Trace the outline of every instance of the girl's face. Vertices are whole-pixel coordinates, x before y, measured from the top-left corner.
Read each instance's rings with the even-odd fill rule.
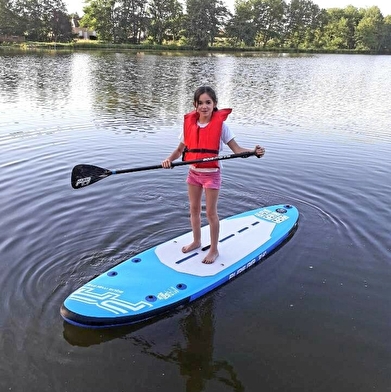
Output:
[[[199,119],[200,122],[208,122],[210,119],[212,115],[214,109],[216,105],[214,101],[212,99],[207,93],[204,93],[199,97],[198,102],[194,102],[194,105],[196,109],[200,116]]]

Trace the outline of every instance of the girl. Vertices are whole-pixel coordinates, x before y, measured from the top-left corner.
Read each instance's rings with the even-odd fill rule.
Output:
[[[204,85],[195,91],[193,104],[196,110],[184,115],[184,126],[178,147],[162,163],[163,168],[170,168],[172,162],[182,156],[185,161],[217,156],[223,147],[223,143],[228,145],[233,153],[252,152],[253,150],[240,147],[234,139],[235,135],[224,122],[233,109],[217,110],[217,98],[213,88]],[[218,258],[219,218],[217,212],[217,204],[221,182],[221,173],[219,161],[213,161],[190,165],[187,179],[190,208],[190,217],[193,234],[193,242],[182,248],[182,252],[187,253],[201,246],[201,201],[203,190],[205,190],[207,220],[210,226],[210,238],[211,242],[209,251],[202,263],[211,264]],[[255,149],[255,154],[258,158],[264,155],[265,149],[257,145]]]

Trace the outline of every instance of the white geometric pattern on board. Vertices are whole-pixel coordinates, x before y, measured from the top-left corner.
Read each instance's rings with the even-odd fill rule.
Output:
[[[132,303],[119,299],[120,294],[118,293],[107,291],[103,291],[99,288],[83,286],[68,297],[71,300],[78,301],[87,304],[93,305],[105,310],[111,313],[118,314],[125,314],[138,311],[145,307],[153,307],[152,304],[144,301],[140,301],[136,303]]]

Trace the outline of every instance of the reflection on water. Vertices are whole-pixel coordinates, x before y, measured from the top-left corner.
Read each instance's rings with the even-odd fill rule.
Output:
[[[9,126],[16,125],[19,132],[23,126],[19,119],[29,117],[36,126],[53,124],[53,118],[69,120],[87,116],[99,127],[131,133],[156,131],[165,126],[177,126],[183,114],[191,109],[191,97],[196,87],[201,84],[210,84],[217,87],[220,105],[234,107],[232,118],[235,124],[243,126],[281,126],[287,128],[316,129],[320,132],[330,133],[342,130],[355,134],[378,138],[388,138],[389,113],[384,106],[388,100],[388,70],[387,56],[351,56],[347,55],[299,56],[234,56],[221,54],[195,57],[179,56],[168,56],[123,52],[122,53],[66,54],[49,56],[39,55],[3,56],[0,75],[2,108],[0,113],[6,117]]]
[[[140,342],[146,352],[162,360],[175,363],[179,366],[181,375],[186,377],[186,392],[200,392],[205,390],[205,384],[211,380],[217,380],[224,384],[227,388],[226,390],[231,390],[237,392],[244,391],[244,387],[238,379],[233,367],[226,360],[214,360],[213,350],[214,346],[214,331],[215,327],[214,318],[213,298],[209,297],[198,306],[187,316],[180,321],[181,330],[186,340],[184,345],[176,344],[172,351],[167,354],[163,354],[154,352],[154,347],[148,342]]]
[[[147,321],[136,325],[112,329],[94,330],[79,328],[64,322],[64,337],[70,344],[86,347],[96,344],[100,344],[115,339],[120,339],[131,341],[142,353],[162,361],[178,366],[179,372],[186,380],[185,392],[203,392],[208,381],[217,381],[225,386],[227,391],[241,392],[245,390],[234,369],[226,360],[214,360],[214,339],[215,329],[213,297],[208,297],[198,302],[196,306],[190,305],[183,316],[174,315],[159,317],[163,324],[165,318],[176,318],[178,329],[168,333],[160,328],[158,338],[154,334],[157,320]]]
[[[0,390],[34,391],[94,390],[98,392],[112,389],[114,379],[118,390],[134,391],[171,390],[211,391],[296,390],[305,391],[342,389],[347,392],[388,391],[391,371],[391,347],[389,343],[390,273],[389,201],[391,194],[390,132],[391,114],[387,106],[391,82],[388,56],[283,55],[207,55],[92,52],[40,54],[0,54],[0,157],[1,179],[0,284],[3,296],[0,305]],[[258,267],[192,305],[150,323],[115,330],[87,331],[63,324],[58,311],[65,296],[96,275],[137,253],[189,230],[185,167],[112,176],[90,187],[74,191],[70,185],[71,168],[77,164],[92,164],[110,169],[122,169],[159,164],[176,145],[184,113],[190,110],[193,90],[204,82],[213,85],[219,94],[219,106],[234,108],[228,122],[242,146],[265,145],[267,153],[263,159],[229,160],[224,165],[219,211],[221,218],[264,205],[283,203],[295,204],[300,210],[300,226],[292,240]]]

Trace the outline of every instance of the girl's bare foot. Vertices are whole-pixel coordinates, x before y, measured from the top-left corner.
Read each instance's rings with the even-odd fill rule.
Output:
[[[218,251],[212,252],[211,250],[202,262],[205,264],[212,264],[216,260],[219,255]]]
[[[192,243],[186,246],[183,246],[182,248],[182,252],[185,253],[189,252],[200,247],[201,245],[201,243],[199,242],[192,242]]]

